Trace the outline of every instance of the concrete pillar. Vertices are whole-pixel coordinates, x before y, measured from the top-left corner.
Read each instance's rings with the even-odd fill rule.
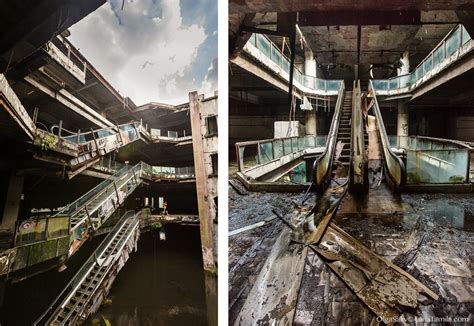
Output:
[[[313,53],[310,49],[305,49],[305,75],[310,76],[316,78],[317,74],[317,65]],[[305,133],[308,135],[312,135],[316,136],[317,134],[316,113],[314,109],[306,112],[305,119]]]
[[[203,257],[204,269],[211,272],[215,272],[216,268],[214,243],[213,241],[214,229],[211,211],[212,198],[210,198],[208,188],[204,156],[203,134],[201,126],[201,115],[200,108],[201,104],[197,92],[190,92],[189,97],[190,115],[192,134],[193,150],[196,185],[199,217],[200,221],[200,229],[202,253]]]
[[[20,207],[22,191],[23,190],[24,176],[17,176],[13,173],[12,173],[9,180],[9,183],[2,219],[0,227],[3,229],[14,229],[17,220]]]
[[[408,136],[409,117],[407,104],[401,100],[398,100],[397,128],[398,144],[401,147],[407,146],[408,142],[408,140],[406,136]]]
[[[401,66],[397,69],[397,74],[400,75],[408,74],[410,69],[409,52],[407,51],[405,51],[400,59]]]
[[[312,135],[316,136],[317,135],[316,120],[316,113],[314,109],[313,110],[307,111],[306,110],[305,119],[305,131],[306,135]]]
[[[316,70],[317,64],[316,66],[316,61],[314,58],[313,52],[309,49],[306,49],[305,52],[305,58],[304,69],[305,75],[313,77],[317,77],[317,72],[316,74],[317,68]]]

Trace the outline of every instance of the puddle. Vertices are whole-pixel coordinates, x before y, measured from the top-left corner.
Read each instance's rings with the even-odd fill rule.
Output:
[[[446,200],[438,199],[440,200],[435,200],[425,203],[429,205],[429,210],[428,214],[433,217],[433,222],[439,225],[448,227],[452,227],[461,230],[469,232],[474,232],[474,217],[472,213],[465,211],[463,206],[450,203]]]

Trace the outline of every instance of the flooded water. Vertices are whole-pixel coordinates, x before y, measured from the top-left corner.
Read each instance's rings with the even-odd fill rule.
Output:
[[[463,205],[450,202],[444,199],[437,199],[430,202],[431,205],[430,210],[433,217],[433,221],[439,225],[452,227],[457,229],[462,230],[469,232],[474,232],[474,216],[468,211],[466,211]]]
[[[103,317],[110,321],[112,325],[207,325],[205,279],[202,263],[199,228],[195,226],[167,225],[166,230],[166,241],[160,241],[158,231],[142,233],[138,245],[138,251],[131,254],[129,259],[116,278],[105,304],[101,307],[97,313],[86,321],[85,325],[97,324],[97,318],[103,322]],[[42,314],[100,242],[103,237],[98,237],[86,243],[76,255],[67,263],[68,269],[60,273],[55,270],[47,272],[18,283],[9,285],[6,290],[4,306],[0,308],[0,326],[31,325]]]
[[[199,234],[199,228],[192,226],[183,226],[167,225],[166,230],[166,241],[161,241],[157,231],[153,231],[142,234],[138,244],[138,252],[130,254],[130,258],[118,275],[114,283],[107,299],[98,312],[89,318],[85,325],[93,325],[104,318],[110,321],[112,325],[207,325],[206,308],[206,300]]]
[[[100,243],[104,236],[98,236],[85,243],[78,252],[67,263],[67,269],[61,273],[56,270],[48,271],[32,277],[20,282],[7,285],[3,305],[0,309],[0,326],[29,326],[46,310],[75,274],[82,264],[86,261],[89,256]]]

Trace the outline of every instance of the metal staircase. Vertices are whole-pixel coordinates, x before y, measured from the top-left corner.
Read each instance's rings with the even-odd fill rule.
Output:
[[[91,311],[91,306],[98,306],[107,289],[111,284],[111,282],[120,268],[119,263],[119,259],[124,249],[130,252],[134,246],[134,236],[138,236],[139,232],[139,214],[132,211],[127,211],[122,217],[113,229],[84,264],[47,310],[33,325],[76,325],[85,320]]]

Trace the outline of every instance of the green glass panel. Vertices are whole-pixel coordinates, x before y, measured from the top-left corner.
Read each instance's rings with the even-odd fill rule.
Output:
[[[279,66],[281,67],[282,64],[281,59],[282,61],[282,56],[278,48],[273,44],[272,43],[271,53],[272,57],[271,57],[273,62],[274,62]]]
[[[433,62],[434,66],[436,66],[441,63],[444,59],[444,48],[442,44],[441,46],[434,51],[433,56]]]
[[[260,51],[267,57],[269,58],[270,56],[270,50],[271,52],[270,44],[269,40],[264,36],[261,34],[257,34],[257,46]]]
[[[446,41],[446,57],[448,57],[452,54],[459,48],[460,42],[460,32],[459,27],[451,36],[450,35]]]
[[[326,84],[327,91],[338,91],[340,86],[340,81],[338,80],[328,80],[327,79]]]
[[[425,74],[429,72],[433,68],[433,64],[431,56],[429,57],[424,61],[423,65],[424,67],[423,66],[424,72]]]
[[[462,27],[462,43],[463,45],[467,43],[467,42],[472,39],[471,38],[465,27]]]
[[[269,161],[273,160],[273,153],[272,146],[272,142],[267,142],[269,143],[260,143],[260,160],[259,162],[260,164],[269,162]]]
[[[274,159],[282,157],[284,155],[283,148],[283,141],[279,140],[275,140],[273,141],[274,153]]]

